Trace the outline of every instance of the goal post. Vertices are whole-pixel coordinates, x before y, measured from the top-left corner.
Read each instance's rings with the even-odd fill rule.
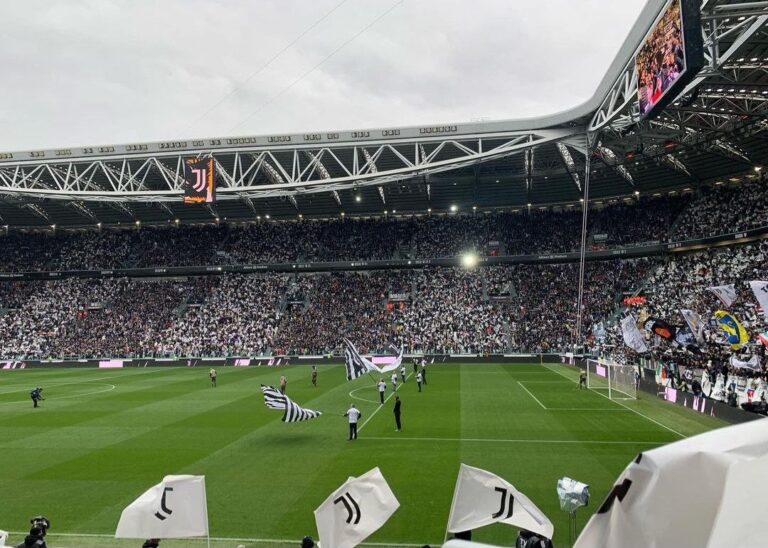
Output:
[[[637,394],[635,377],[636,367],[632,365],[626,365],[613,363],[602,360],[587,359],[587,387],[593,390],[606,392],[609,399],[637,399]]]

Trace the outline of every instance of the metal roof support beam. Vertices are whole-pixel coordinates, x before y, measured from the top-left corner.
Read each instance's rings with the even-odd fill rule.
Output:
[[[580,193],[582,189],[580,176],[576,169],[575,163],[571,154],[566,145],[560,142],[556,143],[557,148],[564,166]]]

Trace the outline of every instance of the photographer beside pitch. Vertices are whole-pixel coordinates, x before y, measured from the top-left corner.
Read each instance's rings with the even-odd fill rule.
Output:
[[[30,393],[30,396],[33,402],[33,407],[36,408],[38,407],[38,402],[44,400],[42,396],[42,394],[43,388],[39,387],[35,387]]]
[[[45,516],[36,516],[30,520],[31,527],[30,532],[25,538],[22,543],[18,544],[16,548],[47,548],[44,538],[46,534],[47,530],[50,526],[50,522]]]

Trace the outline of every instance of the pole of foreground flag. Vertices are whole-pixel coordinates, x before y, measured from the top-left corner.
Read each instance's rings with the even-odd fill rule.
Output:
[[[448,537],[449,531],[448,531],[451,520],[451,516],[454,508],[459,485],[461,478],[460,471],[458,475],[457,473],[457,478],[452,499],[451,507],[449,513],[449,518],[446,524],[446,528],[444,536],[443,544],[447,543]]]

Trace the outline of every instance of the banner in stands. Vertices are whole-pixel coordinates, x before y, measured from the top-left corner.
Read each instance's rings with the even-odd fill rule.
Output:
[[[727,284],[729,285],[713,286],[706,288],[716,295],[726,308],[730,308],[730,307],[737,298],[737,293],[734,284]]]
[[[630,314],[621,319],[621,325],[623,337],[625,344],[636,352],[639,353],[643,353],[648,352],[648,348],[642,334],[637,327],[634,316]]]
[[[768,318],[768,282],[764,281],[759,281],[755,280],[749,282],[751,288],[756,298],[759,303],[763,313],[767,320]]]
[[[750,369],[756,371],[761,371],[761,366],[759,358],[757,355],[753,355],[750,359],[745,361],[739,359],[733,354],[730,359],[730,365],[735,368],[740,369]]]
[[[188,158],[184,160],[184,204],[214,203],[216,201],[215,192],[215,184],[214,161],[212,157],[206,158]]]
[[[680,312],[682,316],[692,333],[698,345],[704,344],[704,325],[699,314],[692,310],[688,309],[681,309]]]
[[[725,340],[733,350],[737,350],[743,346],[748,340],[748,335],[745,329],[734,315],[722,310],[715,311],[714,316],[719,327],[725,334]]]
[[[666,340],[670,341],[675,340],[676,328],[665,321],[654,317],[649,317],[644,323],[644,329]]]

